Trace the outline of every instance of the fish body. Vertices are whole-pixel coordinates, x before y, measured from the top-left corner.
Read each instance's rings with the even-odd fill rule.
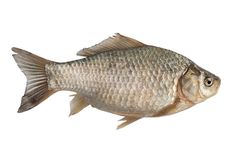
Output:
[[[220,84],[220,78],[203,69],[187,58],[173,51],[157,47],[144,44],[134,39],[117,34],[115,37],[109,38],[94,46],[81,50],[78,54],[86,57],[84,58],[69,62],[59,63],[47,60],[20,49],[12,48],[15,53],[14,57],[19,66],[25,74],[28,80],[25,94],[22,98],[22,102],[18,112],[22,112],[33,108],[52,94],[58,91],[64,90],[76,92],[76,94],[71,102],[71,110],[70,115],[77,113],[87,106],[90,105],[101,110],[124,116],[124,121],[118,128],[123,127],[143,117],[154,117],[172,114],[186,109],[216,94]]]
[[[79,60],[58,64],[50,64],[45,67],[49,77],[49,88],[60,90],[66,90],[78,92],[84,97],[95,107],[108,112],[123,114],[136,114],[139,116],[152,116],[165,107],[174,102],[177,95],[177,87],[178,81],[181,76],[186,70],[191,63],[191,61],[184,57],[171,51],[151,46],[147,46],[143,47],[129,49],[125,51],[121,50],[98,54]]]

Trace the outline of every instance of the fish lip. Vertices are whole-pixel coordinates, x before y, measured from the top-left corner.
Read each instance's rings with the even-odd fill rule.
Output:
[[[216,76],[215,81],[216,85],[215,83],[215,91],[213,95],[212,96],[216,95],[218,92],[221,85],[221,79],[220,78]]]
[[[217,91],[217,93],[221,85],[221,80],[218,76],[217,82],[218,82]]]

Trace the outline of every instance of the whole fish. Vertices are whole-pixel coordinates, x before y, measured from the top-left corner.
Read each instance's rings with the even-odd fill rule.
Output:
[[[156,117],[176,113],[191,107],[196,104],[201,102],[216,94],[220,85],[220,78],[198,66],[191,60],[173,51],[157,47],[144,44],[134,39],[117,34],[92,47],[83,49],[76,54],[80,56],[84,56],[84,58],[78,60],[61,63],[50,61],[18,48],[12,48],[14,58],[19,67],[26,76],[27,80],[26,88],[18,112],[24,112],[36,106],[56,92],[63,90],[72,91],[76,93],[70,104],[70,115],[76,114],[89,105],[101,110],[123,116],[125,117],[120,120],[123,121],[117,128],[122,128],[139,119],[145,117]]]

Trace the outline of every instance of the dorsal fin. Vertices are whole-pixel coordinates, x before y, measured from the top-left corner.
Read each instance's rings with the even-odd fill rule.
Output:
[[[121,50],[123,50],[129,48],[133,48],[145,46],[146,45],[136,40],[122,35],[118,33],[117,33],[112,37],[110,37],[106,39],[101,42],[100,43],[88,48],[85,48],[81,50],[77,53],[77,55],[82,56],[92,56],[92,55],[108,51]]]

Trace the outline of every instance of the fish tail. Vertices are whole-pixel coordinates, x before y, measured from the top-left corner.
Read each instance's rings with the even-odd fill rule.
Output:
[[[53,63],[53,62],[40,57],[21,49],[12,47],[12,51],[16,53],[17,54],[13,54],[13,56],[17,64],[21,70],[25,75],[27,79],[27,83],[25,91],[24,96],[22,96],[21,104],[18,110],[18,113],[20,113],[31,109],[39,104],[50,96],[54,93],[56,92],[56,90],[50,89],[48,87],[48,80],[47,75],[45,69],[45,65],[48,64]]]

